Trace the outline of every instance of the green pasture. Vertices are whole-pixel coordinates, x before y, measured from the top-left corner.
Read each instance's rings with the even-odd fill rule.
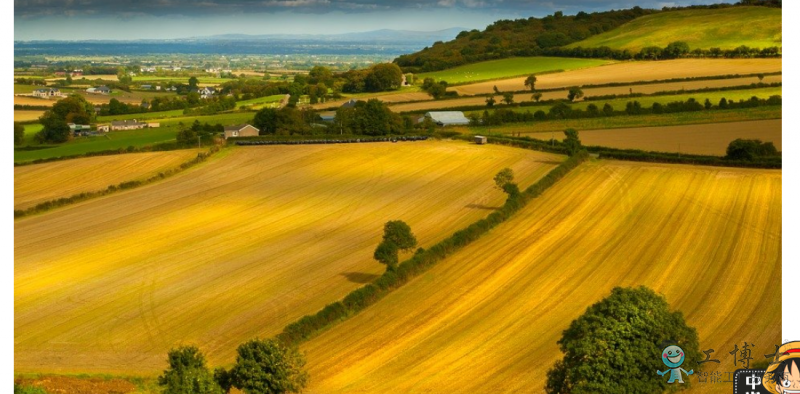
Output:
[[[457,84],[525,76],[532,74],[571,70],[581,68],[593,67],[609,63],[609,60],[597,59],[588,59],[553,57],[516,57],[475,63],[435,72],[416,74],[417,82],[421,83],[424,78],[433,78],[438,81],[444,80],[451,84]]]
[[[615,29],[569,45],[568,48],[579,47],[587,48],[605,46],[615,49],[628,49],[636,52],[647,46],[665,47],[670,43],[676,41],[685,41],[691,49],[697,48],[706,49],[713,48],[732,49],[742,45],[758,48],[782,46],[782,10],[778,8],[754,7],[731,7],[722,9],[699,9],[663,12],[638,18]]]

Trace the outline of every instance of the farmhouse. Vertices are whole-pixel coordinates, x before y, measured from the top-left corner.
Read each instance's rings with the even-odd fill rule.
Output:
[[[461,111],[433,111],[425,113],[425,117],[429,118],[435,123],[440,126],[457,125],[469,125],[469,119],[467,119]]]
[[[33,96],[38,97],[45,98],[56,97],[60,97],[64,95],[59,91],[59,89],[54,88],[50,88],[48,89],[38,89],[33,92]]]
[[[355,107],[355,106],[358,101],[359,100],[353,99],[351,99],[349,100],[343,104],[342,104],[341,108],[351,108]]]
[[[87,87],[86,92],[92,94],[106,94],[106,95],[111,93],[111,89],[105,86],[99,86],[97,87],[88,88]]]
[[[139,121],[135,120],[112,121],[110,129],[113,131],[120,130],[130,130],[141,129],[149,126],[147,123],[137,122]]]
[[[259,130],[253,126],[248,124],[240,124],[242,125],[226,126],[224,129],[224,138],[227,139],[231,137],[244,137],[259,136]]]
[[[200,98],[205,99],[212,97],[216,92],[217,91],[213,88],[205,87],[201,89],[200,88],[197,92],[200,94]]]
[[[99,132],[109,132],[109,124],[97,124],[96,126],[96,130]]]

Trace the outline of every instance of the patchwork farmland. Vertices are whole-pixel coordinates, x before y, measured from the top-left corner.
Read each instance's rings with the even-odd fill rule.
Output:
[[[513,168],[522,186],[528,186],[563,160],[560,156],[497,146],[478,146],[460,142],[371,143],[367,144],[239,148],[161,182],[15,221],[15,372],[103,372],[155,374],[161,370],[166,351],[181,343],[199,343],[215,366],[232,361],[236,345],[253,337],[275,335],[292,320],[315,311],[375,277],[386,268],[371,258],[387,220],[401,219],[408,222],[424,248],[485,215],[504,201],[504,194],[495,188],[491,177],[503,167]]]

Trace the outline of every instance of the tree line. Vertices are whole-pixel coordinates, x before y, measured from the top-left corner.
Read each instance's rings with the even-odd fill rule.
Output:
[[[476,62],[513,57],[548,56],[632,59],[639,55],[643,59],[652,59],[656,54],[661,59],[666,59],[664,52],[667,48],[652,49],[637,53],[624,50],[613,50],[607,47],[566,49],[565,46],[613,29],[642,16],[685,9],[713,9],[752,5],[780,7],[780,0],[749,0],[734,4],[719,4],[684,7],[665,7],[661,10],[643,9],[637,6],[627,10],[617,10],[590,13],[580,12],[573,16],[568,16],[559,11],[545,17],[497,21],[483,30],[462,31],[455,39],[445,43],[440,41],[415,53],[402,55],[393,61],[406,72],[418,73],[442,70]],[[753,49],[744,46],[733,50],[692,50],[685,56],[720,57],[772,57],[780,55],[780,48]]]
[[[624,110],[617,110],[607,102],[601,107],[591,102],[585,110],[575,108],[563,101],[559,101],[546,112],[544,110],[530,111],[516,111],[506,108],[497,108],[492,111],[485,110],[480,114],[474,112],[468,115],[471,126],[494,126],[511,123],[565,119],[574,119],[621,116],[656,114],[661,114],[715,110],[753,108],[763,106],[782,105],[781,96],[773,95],[766,99],[754,96],[747,100],[742,99],[735,101],[722,98],[716,104],[707,99],[702,103],[693,98],[682,101],[674,101],[663,104],[658,102],[653,103],[651,107],[643,107],[639,101],[635,100],[627,102]]]

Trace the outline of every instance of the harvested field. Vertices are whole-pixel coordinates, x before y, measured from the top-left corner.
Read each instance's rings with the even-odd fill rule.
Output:
[[[528,123],[511,123],[500,126],[478,127],[456,126],[448,129],[466,134],[498,133],[505,134],[523,134],[550,132],[561,134],[566,128],[574,128],[580,131],[588,130],[642,127],[653,127],[723,123],[763,120],[782,119],[782,106],[764,106],[764,107],[730,110],[721,110],[649,115],[602,117],[594,118],[539,121]]]
[[[745,341],[756,346],[752,354],[769,354],[781,340],[781,171],[595,161],[583,164],[504,224],[357,315],[304,344],[310,377],[309,393],[357,392],[362,393],[410,392],[484,393],[543,392],[547,370],[562,357],[557,345],[563,330],[592,304],[607,296],[613,287],[645,285],[664,295],[672,308],[682,311],[688,323],[697,328],[702,349],[718,349],[712,356],[722,363],[705,365],[705,371],[733,371],[733,358],[728,352]],[[693,393],[731,393],[728,384],[701,384],[692,375]]]
[[[62,162],[45,163],[18,167],[14,167],[14,209],[26,209],[42,202],[85,192],[99,191],[123,182],[147,179],[161,172],[179,167],[181,163],[191,160],[200,151],[196,150],[179,150],[175,151],[138,153],[86,158],[71,160],[67,166]]]
[[[24,105],[47,106],[52,106],[58,100],[53,100],[37,98],[29,96],[25,96],[15,95],[14,98],[14,105]]]
[[[378,99],[386,103],[395,103],[426,100],[431,100],[431,96],[427,93],[423,92],[410,92],[408,93],[382,94],[375,94],[375,96],[370,96],[352,97],[358,100],[366,101],[372,98]],[[325,109],[335,107],[339,107],[351,98],[346,98],[344,99],[327,101],[327,102],[311,105],[312,108],[317,109]]]
[[[26,121],[37,120],[46,111],[38,110],[14,110],[14,121]]]
[[[585,85],[613,83],[628,83],[681,78],[776,72],[782,71],[782,59],[679,59],[662,61],[638,61],[624,62],[590,68],[538,76],[536,85],[537,89],[546,89]],[[484,94],[493,92],[493,86],[497,86],[500,91],[512,91],[525,90],[524,81],[525,77],[511,79],[485,82],[454,87],[450,89],[464,95]]]
[[[92,377],[52,376],[46,375],[40,377],[15,379],[15,384],[26,386],[37,387],[43,389],[48,393],[83,394],[125,394],[139,392],[134,384],[127,380],[121,379],[111,379],[103,377]]]
[[[698,154],[724,156],[729,143],[737,138],[748,139],[756,139],[773,142],[779,152],[782,147],[782,123],[781,119],[758,121],[677,126],[632,128],[580,131],[581,142],[585,145],[594,145],[625,149],[638,149],[648,151],[677,152],[692,154]]]
[[[624,95],[632,93],[650,94],[667,91],[690,90],[709,88],[716,88],[748,85],[759,82],[758,77],[748,77],[746,78],[722,79],[714,80],[637,85],[612,87],[590,88],[583,89],[584,95],[588,97],[594,96],[617,95]],[[405,112],[469,106],[485,106],[486,96],[436,101],[432,100],[414,103],[391,105],[391,109],[396,112]],[[540,100],[561,99],[567,99],[567,89],[558,91],[543,92]],[[514,94],[515,103],[534,101],[531,93]],[[765,76],[763,83],[782,82],[782,75]],[[496,95],[495,100],[501,105],[502,96]],[[705,93],[696,93],[699,97]],[[723,97],[726,92],[719,92]],[[632,100],[641,100],[632,97]]]
[[[429,141],[373,144],[243,147],[221,152],[208,162],[161,182],[15,221],[15,372],[87,372],[156,374],[166,367],[166,352],[176,344],[198,344],[213,366],[233,363],[236,347],[245,340],[277,334],[287,323],[319,309],[374,278],[386,269],[371,258],[387,220],[404,219],[425,248],[485,215],[504,201],[504,193],[494,188],[493,176],[504,167],[512,167],[522,186],[530,185],[560,162],[561,156],[498,146],[478,146],[470,143]]]

